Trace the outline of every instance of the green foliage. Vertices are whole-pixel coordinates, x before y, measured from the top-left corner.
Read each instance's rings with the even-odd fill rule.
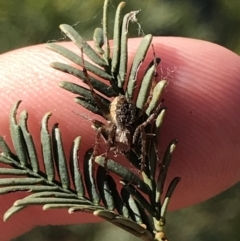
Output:
[[[237,0],[216,0],[205,1],[187,0],[183,1],[147,0],[140,1],[128,0],[124,11],[129,13],[133,9],[140,10],[139,19],[145,19],[141,23],[142,30],[146,33],[150,33],[155,36],[180,36],[203,39],[217,43],[226,47],[240,54],[239,34],[236,27],[240,25],[240,18],[239,16],[240,6]],[[102,11],[102,0],[76,1],[71,0],[65,1],[56,0],[50,1],[44,0],[40,1],[26,0],[22,0],[17,4],[13,1],[0,1],[1,26],[0,31],[0,53],[17,48],[39,43],[45,43],[52,40],[61,40],[62,36],[57,29],[57,26],[63,23],[74,25],[76,30],[88,40],[92,38],[92,33],[96,26],[100,27]],[[115,19],[113,14],[119,2],[118,0],[112,0],[110,4],[110,19]],[[135,26],[130,29],[130,36],[137,36],[139,28]]]

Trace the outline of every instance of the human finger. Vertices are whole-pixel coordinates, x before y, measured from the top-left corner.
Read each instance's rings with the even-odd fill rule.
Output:
[[[163,63],[158,71],[160,77],[168,75],[169,83],[164,94],[165,103],[168,108],[166,118],[161,135],[160,153],[162,153],[170,140],[176,136],[179,140],[179,145],[173,158],[168,180],[178,175],[182,178],[171,203],[171,209],[176,209],[197,203],[213,196],[224,190],[238,181],[240,173],[237,162],[239,154],[236,148],[239,144],[239,132],[237,128],[237,120],[239,115],[237,107],[239,102],[237,92],[239,81],[239,57],[230,51],[216,45],[202,41],[179,38],[154,38],[154,45],[157,56],[161,57]],[[53,112],[52,122],[59,122],[64,141],[65,149],[69,151],[72,140],[79,134],[84,138],[81,148],[83,152],[94,144],[95,133],[90,127],[89,121],[76,115],[73,111],[81,113],[85,110],[73,103],[73,95],[57,87],[61,80],[80,82],[74,77],[49,68],[49,64],[55,61],[69,63],[67,60],[40,45],[11,52],[1,56],[0,72],[2,76],[0,85],[2,102],[1,111],[0,133],[9,141],[8,121],[9,111],[13,103],[19,99],[23,100],[22,108],[29,111],[29,128],[36,140],[39,140],[39,122],[44,114],[49,111]],[[3,226],[6,234],[12,235],[9,239],[37,225],[79,223],[97,220],[89,214],[68,215],[66,211],[58,210],[42,212],[39,207],[31,207],[17,214]],[[12,203],[26,194],[18,194],[0,196],[2,205],[0,216],[12,205]],[[130,56],[134,54],[140,40],[136,39],[129,42]],[[79,52],[71,43],[63,43],[67,47]],[[25,222],[21,224],[18,220],[23,220],[23,214]],[[11,227],[14,227],[14,234]],[[36,215],[37,219],[32,219]],[[40,144],[36,143],[40,148]]]

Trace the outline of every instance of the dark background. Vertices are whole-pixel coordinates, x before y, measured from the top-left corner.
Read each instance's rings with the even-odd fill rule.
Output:
[[[178,36],[196,38],[218,43],[239,54],[240,50],[240,4],[239,0],[144,0],[140,1],[134,0],[129,0],[123,11],[141,10],[137,16],[141,25],[140,34],[138,25],[131,26],[130,36],[143,36],[141,31],[158,36]],[[0,53],[27,46],[57,40],[61,41],[64,37],[58,28],[58,24],[65,23],[72,25],[86,40],[91,40],[95,27],[100,27],[102,15],[102,0],[75,1],[71,0],[43,0],[39,1],[31,0],[14,1],[12,0],[6,1],[0,0]],[[199,205],[170,213],[168,217],[168,234],[170,240],[184,241],[188,240],[201,241],[211,241],[215,240],[222,241],[229,240],[234,241],[240,240],[240,232],[239,228],[240,216],[240,184],[239,184],[220,195]],[[14,241],[22,241],[33,240],[48,241],[102,240],[132,240],[136,239],[107,223],[75,226],[57,227],[38,227]],[[114,13],[119,1],[112,0],[110,7],[111,24],[112,26]]]

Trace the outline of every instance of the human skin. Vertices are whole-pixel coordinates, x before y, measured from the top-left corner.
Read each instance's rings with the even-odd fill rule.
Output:
[[[240,97],[239,93],[240,85],[240,60],[239,56],[223,47],[204,41],[183,38],[167,37],[160,37],[153,40],[156,55],[162,58],[161,66],[158,70],[160,80],[170,69],[170,73],[167,77],[169,83],[164,93],[165,104],[167,108],[167,112],[162,129],[159,150],[161,157],[170,140],[177,137],[179,141],[169,172],[168,182],[175,176],[181,177],[181,181],[174,194],[169,209],[174,210],[196,204],[212,197],[227,189],[238,181],[240,177],[239,159],[240,155],[240,130],[239,126],[240,112]],[[0,56],[0,95],[1,99],[0,112],[0,133],[9,144],[10,140],[9,125],[9,115],[12,105],[18,100],[23,100],[19,110],[27,110],[29,114],[29,128],[33,136],[40,155],[39,129],[40,121],[45,113],[51,111],[53,115],[50,120],[50,124],[58,122],[61,130],[67,157],[72,142],[77,135],[81,135],[83,139],[81,146],[80,162],[86,149],[93,146],[95,133],[91,128],[91,121],[75,113],[84,113],[91,118],[92,114],[74,103],[72,94],[58,87],[58,83],[63,80],[79,83],[81,82],[75,77],[50,68],[50,63],[56,61],[72,64],[64,58],[47,49],[45,45],[39,45],[13,51]],[[16,214],[5,223],[0,220],[1,240],[6,241],[21,235],[37,225],[63,225],[81,223],[96,222],[100,220],[90,214],[80,213],[69,215],[66,210],[54,210],[42,211],[40,207],[29,207]],[[23,192],[0,196],[0,217],[4,214],[14,201],[27,195]],[[131,59],[141,39],[134,39],[129,42],[129,54]],[[61,43],[66,47],[81,52],[71,43]],[[148,60],[152,59],[152,53],[150,49],[148,56]],[[117,161],[122,162],[122,158],[118,157]],[[142,67],[140,74],[144,72]]]

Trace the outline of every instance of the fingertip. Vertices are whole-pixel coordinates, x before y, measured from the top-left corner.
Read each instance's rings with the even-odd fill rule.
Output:
[[[238,180],[240,175],[237,160],[239,153],[236,148],[239,143],[239,133],[236,120],[240,117],[238,109],[239,101],[238,93],[239,85],[239,75],[240,61],[238,56],[225,48],[208,42],[183,38],[167,37],[160,37],[153,40],[155,52],[163,61],[158,69],[159,79],[165,78],[170,82],[164,94],[165,102],[168,108],[161,139],[161,149],[163,153],[169,141],[176,137],[179,139],[179,146],[174,157],[175,161],[170,170],[170,179],[176,176],[183,177],[175,195],[179,198],[171,201],[171,208],[175,209],[197,203],[217,194],[233,184]],[[0,107],[3,114],[3,128],[1,134],[6,133],[9,111],[13,102],[19,99],[23,100],[22,107],[29,111],[29,122],[35,132],[39,133],[38,127],[43,114],[49,111],[53,112],[52,122],[59,122],[61,127],[67,149],[69,150],[72,142],[77,135],[85,136],[83,146],[87,148],[94,143],[95,133],[91,128],[90,122],[73,113],[87,111],[73,102],[73,95],[58,87],[58,83],[63,80],[71,81],[79,84],[81,81],[75,77],[50,68],[50,63],[55,61],[71,64],[68,60],[47,49],[45,45],[38,45],[8,53],[1,58],[1,70],[4,74],[1,84],[3,92],[2,100],[6,104]],[[139,44],[142,39],[131,39],[129,43],[129,66]],[[60,43],[64,46],[80,54],[79,50],[71,43]],[[150,48],[147,56],[146,67],[153,58],[153,52]],[[145,71],[144,64],[140,68],[140,75]],[[231,165],[229,165],[229,153],[231,153]],[[86,114],[92,116],[90,112]]]

